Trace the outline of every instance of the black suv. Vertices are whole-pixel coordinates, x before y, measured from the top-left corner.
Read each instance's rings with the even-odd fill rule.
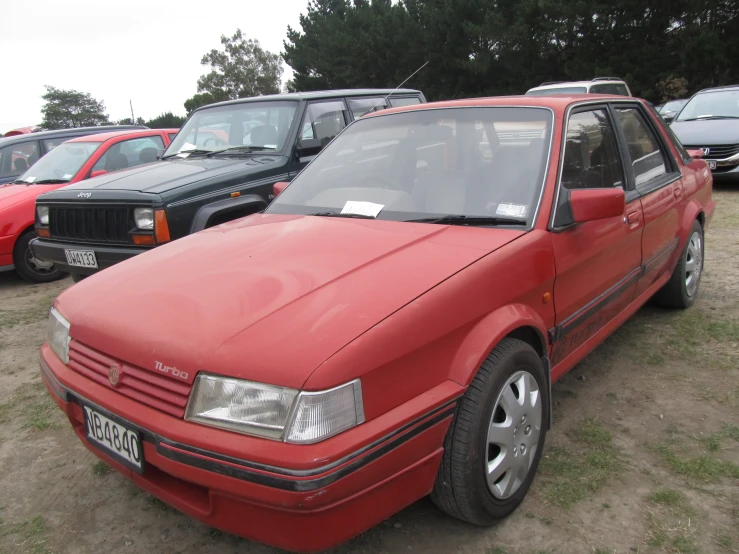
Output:
[[[31,133],[14,135],[9,137],[0,138],[0,184],[11,182],[22,174],[41,157],[60,144],[72,138],[107,132],[131,129],[144,129],[148,127],[136,125],[110,125],[104,126],[87,127],[35,132]]]
[[[203,107],[193,112],[169,147],[155,163],[98,177],[39,196],[36,203],[36,228],[40,238],[31,242],[32,253],[39,259],[53,262],[61,271],[70,272],[76,280],[159,245],[201,230],[263,210],[273,198],[273,184],[291,180],[331,140],[352,121],[371,111],[425,102],[424,94],[415,90],[356,89],[283,94],[228,101]]]

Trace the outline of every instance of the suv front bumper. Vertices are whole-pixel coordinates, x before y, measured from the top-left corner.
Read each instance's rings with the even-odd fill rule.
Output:
[[[87,245],[66,243],[47,240],[37,238],[31,241],[30,245],[33,255],[40,260],[53,262],[56,267],[64,272],[86,275],[90,275],[151,249],[145,248]],[[73,266],[69,265],[65,253],[66,249],[94,251],[98,267],[94,268]]]

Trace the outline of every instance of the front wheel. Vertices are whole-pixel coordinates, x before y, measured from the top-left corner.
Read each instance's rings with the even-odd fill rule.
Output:
[[[489,525],[513,512],[524,498],[532,482],[540,460],[545,439],[549,409],[547,378],[541,359],[530,345],[518,339],[507,338],[500,342],[483,363],[463,398],[446,437],[444,453],[432,495],[433,500],[439,508],[454,517],[478,525]]]
[[[47,283],[61,278],[64,274],[56,268],[52,262],[37,259],[33,254],[30,247],[30,241],[36,237],[36,233],[29,230],[20,236],[14,247],[13,254],[13,260],[17,273],[25,280],[36,283]]]
[[[703,271],[704,247],[704,236],[703,229],[699,221],[694,221],[688,240],[670,280],[656,293],[654,298],[657,303],[664,307],[671,308],[686,309],[693,305],[698,293],[701,278]]]

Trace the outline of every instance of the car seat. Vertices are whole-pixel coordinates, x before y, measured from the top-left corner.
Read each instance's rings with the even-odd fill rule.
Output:
[[[128,158],[122,153],[117,153],[109,152],[106,158],[105,166],[105,170],[108,172],[116,171],[121,169],[128,168],[129,166]]]
[[[27,162],[24,158],[17,158],[13,161],[13,165],[16,171],[21,172],[23,172],[27,170],[29,166]]]
[[[278,135],[276,127],[271,125],[262,125],[252,129],[250,135],[250,144],[256,146],[268,146],[277,147],[277,135]]]
[[[139,154],[139,160],[142,164],[151,163],[157,160],[157,150],[152,147],[148,147],[141,150]]]

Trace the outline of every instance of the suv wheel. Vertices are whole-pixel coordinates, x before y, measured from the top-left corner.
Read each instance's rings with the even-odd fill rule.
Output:
[[[38,283],[44,283],[53,281],[60,278],[65,274],[55,268],[52,262],[40,260],[34,257],[29,245],[30,241],[36,237],[35,231],[26,231],[16,242],[13,252],[13,259],[16,271],[22,278],[28,281]]]

